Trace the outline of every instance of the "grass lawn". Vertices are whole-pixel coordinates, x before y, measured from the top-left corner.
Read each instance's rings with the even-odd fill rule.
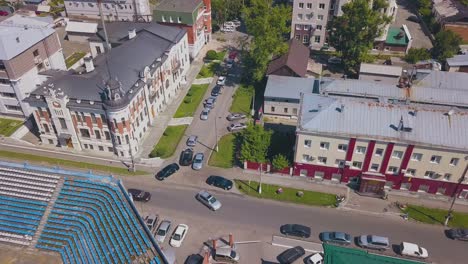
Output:
[[[0,118],[0,135],[7,136],[7,137],[12,135],[23,123],[23,122],[18,120],[12,119]]]
[[[250,115],[253,92],[253,87],[249,86],[248,88],[242,85],[238,87],[238,88],[233,96],[233,101],[231,106],[229,110],[231,112],[235,112],[247,114],[248,115],[249,113]]]
[[[262,184],[262,195],[257,192],[259,183],[255,181],[251,181],[250,187],[248,181],[235,180],[236,187],[243,193],[254,197],[288,202],[300,204],[310,205],[317,206],[328,206],[335,207],[336,199],[336,195],[332,194],[309,191],[290,188],[274,185]],[[301,191],[304,193],[303,197],[299,197],[295,194],[299,191]],[[283,189],[283,193],[279,194],[275,193],[279,187]]]
[[[185,132],[188,125],[182,125],[178,126],[168,126],[164,132],[158,143],[150,154],[149,156],[152,158],[154,157],[167,158],[173,155],[176,149],[176,148]]]
[[[409,217],[417,221],[425,223],[434,224],[444,224],[446,215],[448,211],[446,210],[434,208],[429,208],[421,206],[413,205],[408,205],[406,209],[402,210],[403,212],[408,213]],[[449,226],[454,227],[463,227],[468,228],[468,213],[464,213],[454,212],[453,217],[449,222]]]
[[[74,52],[74,53],[65,59],[66,67],[68,68],[70,67],[86,55],[86,53],[84,52]]]
[[[206,78],[213,77],[214,75],[217,71],[220,66],[220,62],[210,62],[212,63],[204,64],[203,66],[198,74],[196,78],[198,79],[202,78]]]
[[[218,152],[212,152],[211,156],[208,163],[211,166],[223,168],[232,168],[234,164],[235,144],[235,134],[227,134],[220,138],[218,145]]]
[[[203,84],[201,85],[192,85],[190,89],[174,115],[174,118],[188,117],[192,117],[194,114],[198,106],[202,100],[205,93],[208,87],[208,84]]]
[[[107,174],[126,175],[143,175],[148,173],[144,171],[138,170],[135,172],[129,172],[126,168],[122,168],[102,165],[87,163],[76,161],[62,159],[52,158],[44,156],[38,156],[30,154],[26,154],[17,152],[13,152],[0,150],[0,156],[10,160],[27,161],[34,163],[46,163],[47,165],[71,168],[83,169],[97,171]]]

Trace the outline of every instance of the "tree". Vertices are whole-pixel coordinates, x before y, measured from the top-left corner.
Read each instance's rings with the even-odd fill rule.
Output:
[[[435,42],[434,46],[432,50],[433,56],[442,62],[449,58],[453,57],[459,51],[459,47],[462,43],[462,38],[457,34],[452,31],[448,30],[441,30],[436,34],[435,38]]]
[[[410,48],[408,52],[405,57],[405,60],[409,63],[413,64],[419,61],[431,59],[431,56],[428,50],[424,48]]]
[[[266,159],[268,150],[270,143],[272,132],[264,129],[263,126],[250,124],[242,133],[241,156],[241,160],[255,162],[260,163],[264,163],[268,160]]]
[[[289,162],[287,158],[283,155],[282,154],[278,154],[273,158],[272,163],[273,169],[280,170],[289,166]]]
[[[235,19],[239,19],[239,18],[241,14],[242,8],[244,5],[243,0],[212,0],[211,2],[212,16],[213,20],[219,25],[225,24],[224,23],[224,22]]]
[[[341,55],[344,68],[346,73],[357,73],[360,63],[366,55],[369,50],[373,47],[374,40],[382,34],[385,26],[392,20],[379,11],[389,5],[384,0],[374,1],[372,6],[369,5],[370,0],[354,0],[342,6],[343,15],[335,18],[331,20],[328,26],[329,30],[329,42]]]

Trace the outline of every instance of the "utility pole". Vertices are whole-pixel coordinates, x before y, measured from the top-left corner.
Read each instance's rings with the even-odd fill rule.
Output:
[[[100,16],[101,18],[101,22],[103,27],[105,39],[108,51],[112,50],[111,49],[111,46],[109,42],[108,36],[105,24],[104,16],[102,10],[102,0],[97,0],[99,11]]]
[[[219,117],[215,117],[215,141],[216,139],[215,146],[215,152],[218,152],[219,148],[218,150],[219,147],[218,145],[218,141],[217,126],[217,118]]]
[[[255,114],[255,104],[254,106],[255,102],[255,90],[253,91],[252,102],[252,107],[251,114],[253,118]]]
[[[468,164],[466,164],[466,166],[462,175],[459,179],[454,191],[452,194],[452,201],[449,209],[445,219],[444,226],[448,226],[448,223],[453,216],[453,207],[456,200],[458,194],[458,190],[461,184],[465,179],[468,169]],[[465,161],[468,161],[468,156],[465,156]]]
[[[260,174],[260,178],[258,192],[260,195],[262,192],[262,163],[260,163],[260,169],[259,167]]]

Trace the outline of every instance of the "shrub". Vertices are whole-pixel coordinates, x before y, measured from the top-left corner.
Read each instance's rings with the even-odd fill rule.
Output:
[[[214,50],[209,50],[208,52],[207,50],[206,57],[204,57],[208,60],[216,60],[217,58],[217,52]]]
[[[417,62],[422,60],[426,60],[430,59],[430,55],[428,51],[424,48],[410,48],[407,55],[405,56],[405,60],[409,63],[413,64]]]
[[[280,170],[289,166],[289,162],[285,156],[281,154],[277,154],[273,159],[272,161],[272,165],[274,169],[279,170]]]

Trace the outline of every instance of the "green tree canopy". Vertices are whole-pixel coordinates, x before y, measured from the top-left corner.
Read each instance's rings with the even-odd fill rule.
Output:
[[[230,20],[239,19],[241,14],[242,8],[244,4],[244,0],[213,0],[211,1],[212,13],[212,18],[220,25],[221,25],[225,22]]]
[[[264,129],[263,126],[250,124],[242,133],[241,156],[241,160],[254,162],[261,163],[265,163],[267,160],[267,154],[270,143],[272,132]]]
[[[457,34],[452,31],[448,30],[441,30],[436,34],[435,38],[435,42],[434,46],[432,50],[433,56],[440,61],[444,61],[448,58],[453,57],[459,51],[460,47],[459,47],[462,43],[462,38]]]
[[[423,48],[410,48],[408,52],[405,57],[405,59],[408,63],[412,63],[413,64],[419,61],[423,60],[427,60],[431,58],[431,56],[427,49]]]
[[[289,166],[289,162],[287,158],[282,154],[278,154],[273,158],[272,163],[273,168],[279,170],[285,168]]]
[[[366,55],[369,50],[373,47],[374,40],[382,34],[385,26],[392,20],[379,11],[389,5],[383,0],[374,1],[372,7],[369,0],[354,0],[342,6],[343,15],[335,18],[331,20],[328,26],[329,30],[329,42],[342,56],[343,65],[346,72],[357,73],[360,63]]]

